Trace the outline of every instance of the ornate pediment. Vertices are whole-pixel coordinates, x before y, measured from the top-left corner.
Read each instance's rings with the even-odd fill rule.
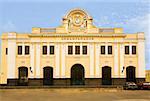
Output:
[[[92,24],[92,17],[91,17],[87,14],[88,13],[81,9],[74,9],[70,11],[69,11],[63,19],[63,23],[68,30],[68,31],[72,31],[70,32],[75,31],[84,31],[88,28],[89,24]]]

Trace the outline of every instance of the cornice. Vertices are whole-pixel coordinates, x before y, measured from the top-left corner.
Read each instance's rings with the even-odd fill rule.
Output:
[[[124,37],[127,35],[123,34],[29,34],[29,37]]]

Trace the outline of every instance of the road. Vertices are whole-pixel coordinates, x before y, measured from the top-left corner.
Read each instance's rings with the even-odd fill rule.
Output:
[[[51,88],[53,89],[0,89],[0,101],[150,101],[150,90],[125,90],[109,89],[89,88],[59,88],[61,89],[55,88]]]

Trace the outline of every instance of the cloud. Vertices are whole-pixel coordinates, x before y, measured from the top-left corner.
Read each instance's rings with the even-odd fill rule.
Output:
[[[120,27],[124,28],[125,33],[129,33],[144,32],[145,34],[146,41],[145,46],[146,44],[145,48],[146,56],[146,68],[149,69],[150,69],[150,13],[147,13],[147,14],[134,17],[130,17],[126,15],[124,15],[124,20],[123,18],[120,22],[112,21],[113,20],[109,18],[111,17],[110,16],[103,16],[98,19],[94,19],[94,24],[100,26],[100,27],[104,27],[107,26],[105,27],[111,26],[116,27]],[[120,20],[122,18],[118,15],[120,14],[112,13],[111,16],[112,14],[111,18],[112,17],[116,18],[114,17],[119,17]]]
[[[125,26],[129,26],[127,27],[129,28],[135,32],[144,32],[145,33],[146,43],[145,50],[146,54],[145,52],[146,58],[146,68],[149,69],[150,69],[150,13],[146,14],[142,16],[137,16],[137,17],[126,20],[126,22],[124,22],[120,23],[121,27],[122,26],[124,25],[121,25],[121,24],[125,24]]]

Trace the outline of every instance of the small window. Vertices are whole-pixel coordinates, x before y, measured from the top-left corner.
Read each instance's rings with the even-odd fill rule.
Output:
[[[129,46],[125,46],[125,54],[129,54]]]
[[[29,46],[25,46],[25,55],[28,55],[30,50],[30,47]]]
[[[108,54],[112,54],[112,46],[108,46]]]
[[[69,55],[73,54],[73,46],[68,46],[68,53]]]
[[[54,54],[54,46],[50,46],[50,54]]]
[[[6,55],[8,55],[8,48],[6,48]]]
[[[83,47],[82,52],[83,54],[87,54],[87,46],[83,46],[82,49]]]
[[[80,54],[80,46],[75,46],[75,54]]]
[[[18,46],[18,55],[22,55],[22,46]]]
[[[136,54],[136,46],[132,46],[132,54]]]
[[[47,53],[47,46],[43,46],[43,55],[46,55]]]
[[[105,46],[101,46],[101,54],[105,54]]]

